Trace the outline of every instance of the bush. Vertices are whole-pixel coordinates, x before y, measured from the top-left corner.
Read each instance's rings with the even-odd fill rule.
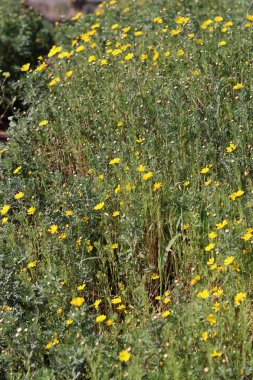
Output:
[[[6,115],[18,97],[19,103],[22,98],[21,93],[17,94],[16,82],[20,76],[20,70],[23,64],[30,63],[31,65],[37,62],[39,56],[45,54],[53,43],[53,30],[52,25],[48,22],[37,12],[23,3],[12,0],[2,0],[0,6],[0,70],[0,83],[2,91],[1,97],[0,116],[0,120]],[[6,76],[1,73],[10,73],[10,77]]]

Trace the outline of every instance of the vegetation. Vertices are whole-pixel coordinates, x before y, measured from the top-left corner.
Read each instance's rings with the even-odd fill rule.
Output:
[[[23,2],[18,2],[11,0],[1,0],[0,9],[0,91],[0,121],[10,113],[17,99],[19,100],[19,105],[22,100],[22,95],[17,82],[20,76],[20,68],[25,62],[36,63],[37,59],[40,55],[46,54],[53,42],[53,30],[51,25],[43,19],[41,15],[29,7],[25,6]]]
[[[2,149],[0,194],[1,210],[0,288],[1,336],[0,377],[7,380],[32,379],[249,379],[253,377],[252,332],[252,243],[253,239],[252,200],[252,172],[253,168],[252,125],[253,121],[252,92],[253,65],[252,54],[253,11],[248,0],[179,1],[147,0],[111,1],[103,2],[93,15],[83,17],[79,14],[75,19],[54,29],[57,43],[36,67],[25,62],[22,75],[27,112],[18,115],[12,123],[10,144]]]

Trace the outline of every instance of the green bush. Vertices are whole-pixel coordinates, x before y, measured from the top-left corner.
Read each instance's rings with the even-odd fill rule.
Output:
[[[0,6],[0,84],[1,88],[0,103],[0,118],[5,115],[18,97],[20,102],[22,98],[21,94],[17,94],[16,82],[20,76],[20,70],[23,64],[29,63],[34,64],[37,62],[38,56],[45,54],[53,43],[53,30],[52,25],[48,22],[37,12],[23,3],[12,0],[2,0]],[[10,78],[1,75],[6,72],[10,73]]]

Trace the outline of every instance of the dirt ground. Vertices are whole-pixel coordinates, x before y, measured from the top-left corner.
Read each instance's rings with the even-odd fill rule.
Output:
[[[75,8],[73,4],[73,0],[27,0],[26,2],[30,5],[37,9],[47,18],[52,21],[60,20],[62,18],[69,18],[75,15],[80,9]],[[82,11],[86,12],[88,11],[92,11],[99,2],[98,0],[86,0],[86,3],[82,10]]]

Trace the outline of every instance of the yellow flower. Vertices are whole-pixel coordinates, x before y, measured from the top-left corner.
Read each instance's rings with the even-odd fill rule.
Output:
[[[182,31],[182,29],[180,28],[176,28],[178,29],[174,29],[170,31],[171,36],[175,36],[181,33]]]
[[[246,293],[240,292],[239,293],[238,292],[234,298],[234,302],[236,306],[238,306],[244,301],[246,297]]]
[[[94,308],[97,309],[102,301],[101,299],[97,299],[93,304]]]
[[[122,302],[121,298],[119,297],[112,299],[111,303],[114,304],[118,304]]]
[[[226,266],[231,265],[234,261],[234,256],[229,256],[231,257],[227,257],[224,261],[224,265]]]
[[[70,302],[70,304],[76,307],[81,307],[83,305],[84,301],[85,301],[83,297],[77,297],[73,298]]]
[[[196,284],[197,282],[201,280],[201,277],[198,275],[197,275],[191,280],[190,285],[192,286]]]
[[[211,184],[212,180],[210,179],[204,182],[205,186],[209,186]]]
[[[117,164],[122,160],[119,158],[115,158],[111,160],[110,159],[109,165],[112,165]]]
[[[83,13],[82,12],[78,12],[78,13],[70,19],[73,21],[75,21],[79,19],[83,16]]]
[[[223,293],[223,291],[220,287],[218,290],[217,288],[214,292],[213,290],[213,296],[216,297],[220,297]]]
[[[222,229],[228,224],[228,221],[226,220],[224,220],[220,223],[216,224],[216,226],[217,230]]]
[[[180,24],[185,24],[190,20],[189,17],[178,16],[175,20],[176,23],[182,25]]]
[[[165,311],[160,315],[164,318],[168,317],[168,316],[172,313],[168,310],[166,311]]]
[[[213,239],[217,237],[217,233],[212,231],[212,232],[209,233],[208,236],[210,239]]]
[[[57,225],[53,225],[48,229],[48,233],[49,232],[52,234],[56,234],[58,231],[58,226]]]
[[[220,41],[219,44],[219,46],[223,46],[227,45],[227,42],[223,40],[224,41]]]
[[[126,309],[126,307],[123,303],[121,306],[120,304],[117,308],[117,310],[122,310]]]
[[[169,57],[171,54],[171,52],[169,51],[167,51],[163,54],[167,57]]]
[[[118,248],[118,244],[117,243],[113,243],[115,244],[112,244],[111,248],[113,249],[117,249]]]
[[[243,88],[244,87],[242,83],[238,83],[234,85],[233,88],[235,90],[239,90]]]
[[[225,27],[229,27],[233,26],[233,22],[231,21],[229,21],[224,24]]]
[[[136,37],[140,36],[144,33],[141,31],[136,31],[134,34]]]
[[[154,51],[153,56],[153,60],[156,61],[158,60],[160,54],[156,51]]]
[[[125,56],[125,60],[132,60],[134,56],[134,54],[132,53],[130,53]]]
[[[209,291],[206,289],[204,289],[204,290],[198,293],[197,296],[198,298],[205,299],[209,297],[210,295]]]
[[[53,45],[53,46],[49,52],[48,55],[48,57],[52,57],[58,53],[61,52],[62,48],[59,46]]]
[[[207,341],[208,337],[208,333],[209,332],[205,331],[201,334],[201,340],[206,341]]]
[[[146,181],[152,177],[153,177],[153,173],[151,172],[147,172],[149,173],[146,173],[142,175],[142,179]]]
[[[1,210],[1,215],[3,216],[7,214],[10,209],[10,206],[8,205],[4,205]]]
[[[248,20],[252,22],[253,22],[253,15],[247,15],[246,18]]]
[[[72,69],[71,71],[69,71],[65,74],[66,78],[71,78],[73,74],[73,73]]]
[[[155,17],[153,20],[153,22],[159,24],[163,23],[163,20],[159,17]]]
[[[211,314],[210,313],[207,317],[207,320],[210,324],[212,326],[216,323],[216,319],[215,315]]]
[[[39,125],[40,126],[46,126],[48,124],[48,120],[44,120],[40,122]]]
[[[22,168],[22,166],[18,166],[13,172],[13,174],[18,174]]]
[[[116,217],[120,215],[120,212],[118,211],[114,211],[112,215],[114,217]]]
[[[24,193],[22,192],[18,192],[20,193],[15,194],[14,198],[17,200],[22,199],[24,197]]]
[[[85,282],[84,284],[78,286],[77,289],[79,291],[85,290],[84,289],[86,286]]]
[[[107,326],[111,326],[113,324],[113,320],[112,319],[108,319],[110,320],[107,320],[106,324]]]
[[[220,16],[216,16],[214,19],[215,22],[219,22],[223,21],[223,18]]]
[[[221,357],[222,356],[222,352],[219,352],[215,350],[211,353],[211,357]]]
[[[74,320],[73,322],[73,319],[67,319],[65,322],[66,325],[68,326],[72,324],[73,324]]]
[[[105,202],[100,202],[100,203],[94,206],[93,210],[100,210],[104,208]]]
[[[148,55],[146,54],[141,54],[140,59],[141,61],[145,61],[148,57]]]
[[[161,182],[156,182],[153,186],[153,191],[155,192],[162,187],[162,186]]]
[[[245,241],[246,241],[250,240],[253,236],[253,234],[249,232],[246,232],[246,234],[240,238],[243,239]]]
[[[204,30],[207,29],[208,26],[213,23],[213,21],[209,19],[205,21],[201,24],[201,28]]]
[[[37,262],[36,261],[28,263],[27,268],[32,268],[37,266]]]
[[[184,50],[180,49],[177,51],[178,56],[179,55],[180,56],[184,55]]]
[[[72,216],[73,215],[73,211],[71,210],[66,210],[65,215],[66,216]]]
[[[241,197],[244,193],[244,191],[240,189],[238,191],[229,195],[229,198],[234,201],[239,197]]]
[[[212,248],[213,250],[216,244],[215,243],[211,243],[204,248],[206,252],[208,252],[212,250]]]
[[[155,280],[159,279],[159,275],[157,273],[153,273],[151,276],[152,281],[153,280]]]
[[[91,63],[96,61],[97,60],[96,56],[93,55],[88,58],[88,63]]]
[[[36,209],[35,207],[31,207],[27,209],[27,214],[29,215],[33,215],[35,213]]]
[[[96,317],[96,323],[102,323],[107,317],[104,315],[100,315]]]
[[[60,82],[60,78],[58,77],[56,77],[50,81],[49,86],[53,86]]]
[[[118,356],[119,361],[124,362],[128,362],[131,356],[131,355],[128,350],[124,350],[120,352]]]
[[[37,66],[37,68],[33,71],[38,72],[44,70],[48,65],[45,63],[40,64],[42,65]]]
[[[209,172],[210,168],[209,170],[209,167],[205,167],[201,169],[201,174],[205,174]]]
[[[209,259],[207,263],[207,265],[213,265],[214,263],[214,259],[215,261],[214,257],[213,257]]]
[[[220,309],[220,303],[219,302],[215,302],[214,306],[211,308],[216,312],[218,312]]]
[[[107,59],[101,59],[100,64],[103,65],[107,65],[108,63]]]
[[[76,48],[76,52],[81,52],[86,48],[82,45],[81,45]]]
[[[232,153],[236,148],[238,146],[232,143],[230,143],[231,144],[227,147],[226,148],[226,152],[228,153]]]
[[[30,63],[26,63],[28,64],[24,64],[21,68],[22,73],[23,72],[27,72],[28,71],[30,67]]]
[[[7,224],[8,220],[8,217],[3,217],[5,218],[2,218],[1,224],[3,225]]]
[[[46,344],[45,347],[45,349],[49,349],[54,346],[58,344],[59,344],[59,340],[55,338],[56,339],[54,339]]]
[[[112,30],[118,29],[119,28],[119,24],[113,24],[111,27]]]

